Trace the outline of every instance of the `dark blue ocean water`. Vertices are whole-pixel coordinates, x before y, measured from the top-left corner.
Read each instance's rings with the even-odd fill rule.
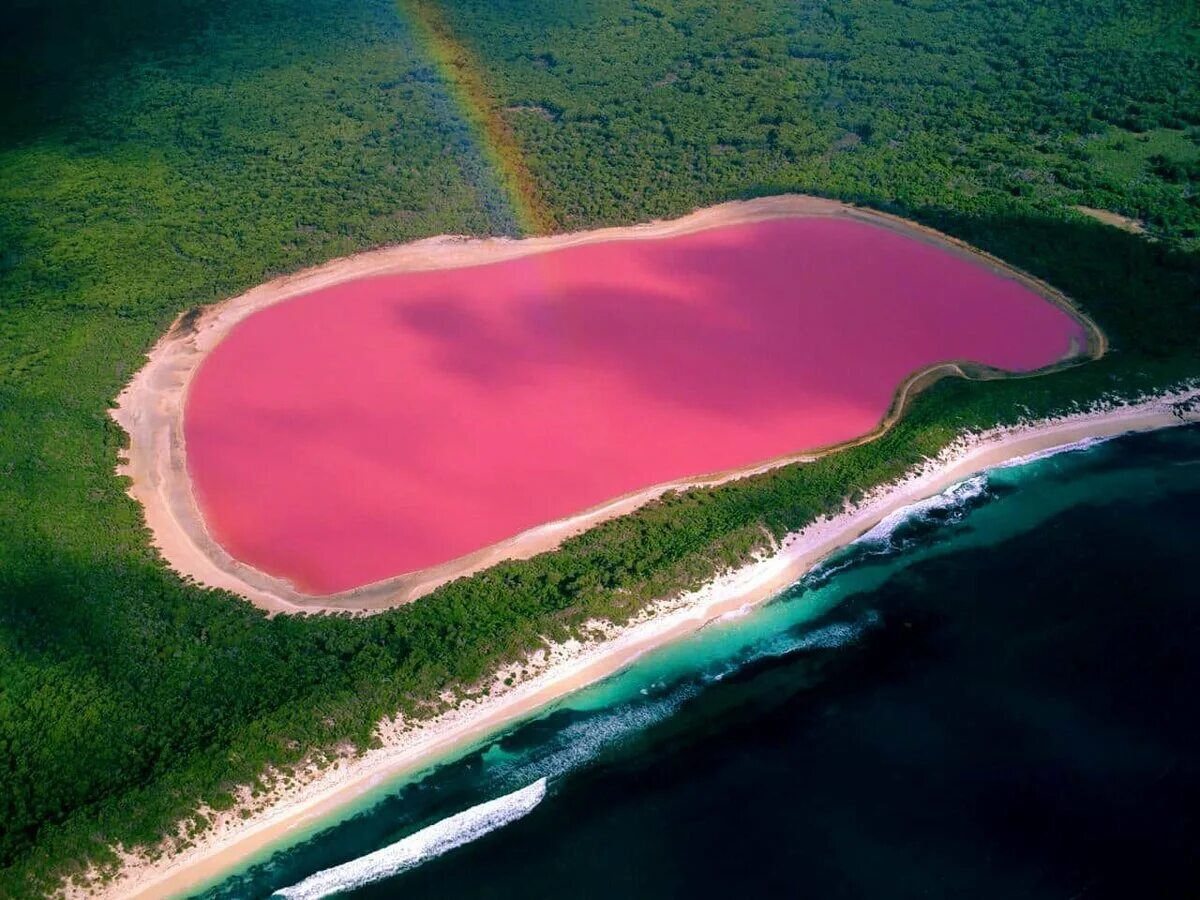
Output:
[[[1200,897],[1200,428],[1126,438],[979,477],[868,537],[762,609],[708,628],[428,773],[391,786],[354,815],[296,846],[284,849],[205,893],[208,898],[259,897],[366,854],[481,803],[547,779],[548,795],[532,812],[399,875],[367,886],[353,870],[340,881],[353,898],[601,898],[624,897],[1005,898]]]

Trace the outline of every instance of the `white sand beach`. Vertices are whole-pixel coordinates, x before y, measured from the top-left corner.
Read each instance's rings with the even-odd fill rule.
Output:
[[[1036,454],[1106,438],[1200,421],[1194,405],[1200,392],[1192,387],[1183,392],[959,438],[942,454],[898,482],[879,488],[858,504],[787,537],[773,553],[739,569],[721,575],[697,591],[662,601],[623,628],[597,627],[597,641],[551,646],[528,664],[530,676],[506,688],[500,672],[489,697],[467,702],[435,719],[406,728],[395,722],[380,726],[381,747],[354,758],[348,755],[328,768],[303,770],[272,796],[211,817],[214,824],[178,853],[165,846],[155,860],[141,854],[126,854],[123,869],[103,884],[67,889],[67,896],[158,897],[181,894],[211,879],[348,804],[386,780],[418,770],[577,689],[618,671],[641,654],[692,632],[725,615],[773,597],[830,554],[859,537],[886,517],[977,473]]]

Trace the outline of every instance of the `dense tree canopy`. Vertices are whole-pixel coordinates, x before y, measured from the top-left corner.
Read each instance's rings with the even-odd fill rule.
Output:
[[[113,473],[124,437],[106,411],[149,347],[177,314],[293,269],[374,245],[440,233],[513,233],[518,220],[479,135],[403,0],[170,0],[160,3],[14,2],[0,12],[0,488],[0,895],[36,895],[115,841],[152,842],[202,801],[219,806],[264,769],[349,740],[365,747],[377,719],[400,710],[419,716],[445,685],[470,686],[492,669],[597,615],[622,620],[652,598],[701,582],[706,576],[941,448],[956,432],[1200,376],[1200,211],[1197,204],[1200,50],[1195,6],[1166,0],[1095,0],[1049,4],[1028,0],[660,0],[443,0],[440,10],[509,122],[544,205],[561,229],[644,219],[736,197],[797,190],[846,198],[913,216],[975,243],[1066,290],[1111,334],[1115,351],[1102,362],[1032,380],[942,384],[922,396],[898,427],[874,444],[714,489],[676,494],[570,541],[560,551],[463,579],[408,607],[369,618],[265,617],[242,600],[181,581],[152,551],[138,509]],[[1073,206],[1104,208],[1144,221],[1149,240],[1084,218]]]

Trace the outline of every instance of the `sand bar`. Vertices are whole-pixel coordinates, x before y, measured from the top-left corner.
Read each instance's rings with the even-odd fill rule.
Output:
[[[418,770],[436,760],[534,712],[555,699],[616,672],[645,652],[699,629],[726,614],[773,597],[830,554],[861,536],[885,517],[980,472],[1035,454],[1085,441],[1199,422],[1200,391],[1194,385],[1179,393],[960,438],[939,457],[901,481],[878,488],[856,506],[787,537],[775,553],[713,580],[701,589],[658,605],[633,624],[613,631],[607,640],[555,648],[540,673],[507,689],[499,684],[490,696],[408,730],[380,728],[384,746],[309,777],[246,820],[235,810],[223,815],[185,851],[149,862],[130,854],[118,876],[93,892],[70,891],[78,896],[151,898],[182,894],[230,870],[299,829],[309,827],[385,781]]]

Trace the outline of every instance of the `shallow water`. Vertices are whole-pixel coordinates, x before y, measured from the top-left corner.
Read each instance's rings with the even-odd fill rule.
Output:
[[[430,773],[389,787],[371,804],[324,833],[276,854],[205,893],[205,897],[263,897],[546,777],[549,795],[536,808],[480,838],[393,878],[349,890],[346,896],[419,898],[745,896],[880,897],[1185,897],[1200,880],[1200,734],[1194,697],[1200,682],[1200,595],[1195,586],[1195,543],[1200,531],[1200,428],[1123,439],[988,474],[874,532],[771,603],[674,644]]]

